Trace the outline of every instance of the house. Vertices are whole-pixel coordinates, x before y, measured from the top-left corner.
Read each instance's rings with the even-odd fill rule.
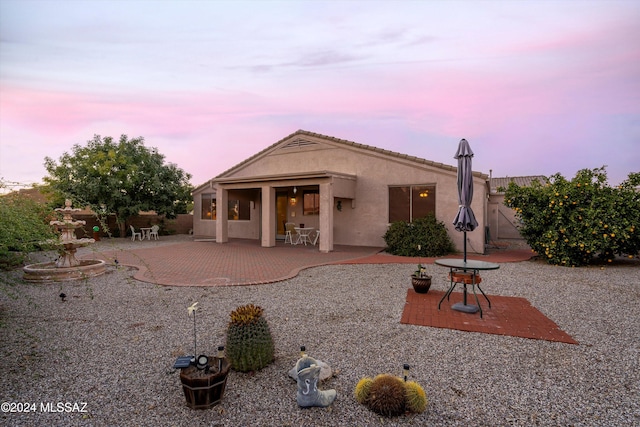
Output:
[[[504,190],[508,187],[509,183],[513,182],[519,186],[524,187],[530,186],[532,182],[537,180],[542,184],[547,183],[547,178],[541,175],[535,176],[504,177],[496,178],[492,177],[490,171],[490,177],[488,183],[489,189],[489,194],[487,220],[490,232],[491,239],[497,240],[510,239],[522,239],[518,226],[518,221],[515,216],[515,211],[504,205],[505,194]]]
[[[458,210],[457,173],[456,167],[311,132],[299,130],[196,188],[194,192],[194,235],[214,239],[219,243],[225,243],[230,238],[257,239],[265,247],[275,247],[276,239],[285,239],[285,222],[291,222],[320,230],[319,249],[322,253],[332,251],[335,245],[386,246],[383,237],[392,221],[416,219],[433,211],[437,218],[445,223],[456,246],[462,250],[464,233],[455,231],[452,222]],[[488,176],[479,172],[473,172],[474,196],[472,207],[479,224],[476,231],[467,233],[469,252],[484,253],[485,226]],[[452,163],[457,144],[452,142]]]

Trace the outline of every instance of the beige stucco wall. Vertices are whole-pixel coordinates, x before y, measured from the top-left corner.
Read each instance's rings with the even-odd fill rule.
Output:
[[[393,185],[432,185],[436,187],[436,217],[445,223],[456,246],[461,249],[463,242],[463,234],[454,230],[452,222],[458,210],[457,187],[457,177],[453,158],[450,166],[439,166],[419,162],[412,158],[405,158],[368,148],[361,148],[305,134],[306,145],[287,149],[286,141],[226,174],[225,178],[244,178],[303,173],[311,171],[328,171],[356,176],[355,199],[336,197],[333,203],[333,238],[335,244],[384,247],[385,243],[382,237],[388,228],[388,186]],[[472,207],[480,226],[475,231],[467,233],[469,252],[484,253],[485,205],[486,189],[484,176],[474,176],[474,198]],[[215,221],[200,220],[200,203],[198,194],[209,192],[206,185],[196,189],[195,196],[194,234],[215,236]],[[318,216],[302,216],[302,205],[301,201],[291,210],[289,220],[318,228]],[[230,221],[229,237],[243,237],[254,238],[255,230],[251,232]],[[302,181],[291,181],[290,186],[296,185],[300,188],[309,182]],[[259,216],[259,197],[252,215]],[[336,209],[338,199],[342,202],[342,211]],[[337,184],[334,193],[340,196]]]

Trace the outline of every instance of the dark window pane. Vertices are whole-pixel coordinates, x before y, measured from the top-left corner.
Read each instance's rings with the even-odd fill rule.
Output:
[[[250,220],[250,201],[248,200],[240,200],[239,203],[239,209],[238,213],[239,217],[238,219],[241,220]]]
[[[435,213],[435,186],[412,186],[412,220],[415,219],[424,217],[431,213]]]
[[[251,212],[250,204],[252,199],[252,195],[250,192],[243,190],[229,191],[228,214],[228,220],[250,220]]]
[[[316,189],[311,191],[303,191],[303,215],[319,215],[319,193]]]
[[[237,200],[228,200],[228,220],[238,220],[239,218],[239,201]]]
[[[409,187],[389,187],[389,222],[404,221],[410,221],[410,196]]]
[[[216,200],[213,194],[203,194],[201,200],[202,204],[201,209],[201,219],[206,220],[216,220]]]

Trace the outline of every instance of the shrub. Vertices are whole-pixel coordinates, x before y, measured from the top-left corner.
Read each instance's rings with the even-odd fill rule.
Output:
[[[635,187],[640,186],[640,173],[631,173],[626,181],[614,189],[608,185],[605,167],[591,170],[583,169],[570,181],[558,174],[551,176],[546,184],[535,181],[530,187],[520,187],[511,182],[505,193],[505,205],[515,210],[517,218],[521,221],[520,233],[533,250],[553,265],[576,266],[586,265],[595,259],[611,262],[615,255],[637,256],[640,250],[640,194]]]
[[[0,269],[5,270],[13,268],[23,263],[27,253],[42,249],[49,248],[48,242],[58,237],[47,223],[54,218],[53,213],[44,206],[26,197],[16,193],[13,193],[0,197]]]
[[[403,221],[393,222],[383,237],[387,245],[387,252],[395,255],[417,257],[417,256],[430,257],[442,256],[455,251],[453,243],[447,232],[446,225],[442,222],[437,220],[434,214],[430,214],[425,217],[417,219],[410,223]]]

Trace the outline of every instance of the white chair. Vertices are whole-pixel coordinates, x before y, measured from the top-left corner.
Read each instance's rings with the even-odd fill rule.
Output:
[[[315,246],[317,243],[319,239],[320,231],[318,230],[315,231],[315,236],[313,242],[311,243]]]
[[[131,224],[130,227],[132,235],[132,241],[135,241],[137,235],[140,241],[142,241],[142,233],[140,232],[136,232],[134,227]]]
[[[297,244],[299,237],[297,230],[295,230],[295,223],[285,223],[285,243],[289,242],[289,243],[293,245]]]
[[[149,233],[149,241],[153,236],[155,240],[158,240],[159,233],[159,226],[157,225],[153,225]]]

